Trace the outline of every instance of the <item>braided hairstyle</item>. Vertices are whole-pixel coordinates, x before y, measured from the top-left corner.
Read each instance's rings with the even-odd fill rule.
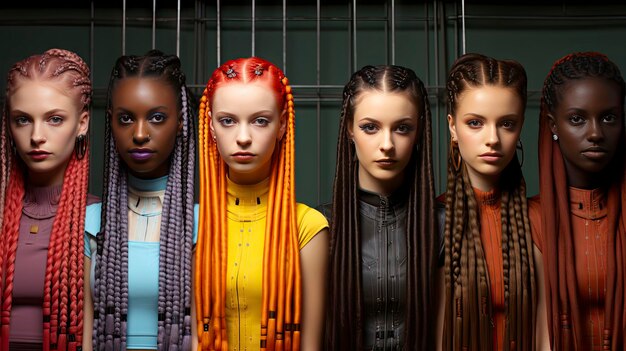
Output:
[[[457,143],[452,143],[448,162],[448,176],[446,198],[446,213],[444,238],[445,258],[445,313],[443,343],[445,350],[490,350],[494,349],[492,331],[490,284],[480,233],[480,223],[477,203],[465,164],[461,158]],[[501,197],[502,252],[504,275],[504,286],[506,325],[504,345],[496,347],[506,350],[535,350],[534,330],[536,295],[532,239],[527,210],[526,187],[518,160],[516,155],[500,176]],[[477,54],[467,54],[457,59],[450,71],[447,82],[448,102],[448,114],[454,117],[459,98],[467,90],[488,85],[510,88],[517,93],[525,106],[527,98],[527,80],[525,70],[518,62],[499,60]]]
[[[559,104],[565,87],[571,82],[588,78],[596,78],[604,80],[619,89],[622,100],[622,117],[624,113],[625,82],[618,67],[603,54],[594,52],[571,53],[555,62],[544,83],[541,102],[539,141],[539,158],[541,205],[541,230],[544,235],[543,251],[549,328],[552,348],[556,350],[583,350],[589,348],[583,342],[586,333],[577,298],[578,285],[575,269],[574,249],[564,249],[573,247],[574,235],[571,227],[569,193],[566,171],[561,150],[553,140],[548,115],[553,113]],[[626,154],[623,148],[619,148],[612,161],[603,172],[608,178],[608,196],[607,203],[609,228],[608,233],[607,268],[604,320],[604,329],[602,335],[602,344],[610,350],[624,350],[624,327],[626,320],[622,312],[626,306],[624,287],[626,280],[623,260],[626,253],[626,163]],[[622,123],[622,139],[626,133]]]
[[[406,179],[410,193],[408,202],[407,227],[407,256],[409,261],[407,271],[407,301],[406,322],[403,350],[433,349],[432,324],[435,312],[432,301],[433,276],[436,268],[435,240],[434,189],[431,143],[431,115],[427,92],[422,82],[411,69],[398,66],[382,66],[366,66],[354,73],[344,89],[337,152],[337,167],[334,181],[331,226],[331,237],[329,283],[327,298],[325,345],[328,350],[363,349],[362,317],[363,313],[361,270],[361,239],[359,231],[359,209],[357,192],[358,176],[358,162],[354,145],[350,141],[348,130],[352,124],[359,96],[367,91],[376,91],[405,94],[415,106],[419,115],[419,131],[415,149],[406,168]]]
[[[283,108],[288,116],[286,133],[277,145],[272,160],[264,242],[260,350],[284,349],[299,350],[302,297],[300,257],[296,219],[294,156],[294,144],[295,114],[292,91],[287,78],[277,66],[260,58],[253,57],[231,60],[216,69],[209,80],[201,98],[199,118],[200,162],[200,193],[199,234],[196,252],[194,284],[199,343],[202,350],[228,350],[225,309],[226,291],[227,249],[226,182],[227,166],[219,154],[216,143],[210,136],[209,126],[211,107],[216,90],[229,83],[246,83],[261,82],[275,93],[278,106]]]
[[[61,195],[50,236],[47,257],[44,286],[43,319],[43,349],[70,350],[82,345],[83,309],[83,256],[84,246],[83,241],[87,195],[89,158],[88,149],[83,157],[77,157],[76,152],[71,155],[64,175]],[[3,211],[1,215],[2,231],[0,238],[0,276],[4,276],[0,310],[0,350],[9,350],[9,331],[12,302],[13,279],[18,241],[20,220],[22,213],[26,168],[22,160],[8,147],[11,143],[8,122],[11,96],[25,80],[41,80],[58,85],[74,95],[82,112],[88,112],[91,99],[91,86],[89,66],[75,53],[60,49],[50,49],[42,54],[29,57],[13,65],[8,74],[1,139],[2,171],[0,206]]]
[[[158,291],[158,332],[157,345],[159,350],[189,350],[191,346],[191,274],[193,222],[195,137],[190,95],[185,84],[185,76],[181,69],[179,57],[152,50],[144,56],[122,56],[116,62],[112,72],[108,89],[107,110],[105,129],[105,157],[102,226],[103,233],[98,236],[98,250],[95,262],[94,320],[93,346],[97,350],[125,350],[127,337],[126,323],[128,310],[128,209],[127,166],[120,160],[111,130],[112,117],[110,113],[112,94],[118,81],[131,77],[160,79],[180,95],[179,106],[181,110],[182,130],[178,133],[172,155],[163,205],[160,234]]]

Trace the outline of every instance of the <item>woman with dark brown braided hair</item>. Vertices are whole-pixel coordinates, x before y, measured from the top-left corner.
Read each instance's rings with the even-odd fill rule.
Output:
[[[516,151],[523,123],[526,100],[526,74],[524,68],[516,61],[503,61],[477,54],[468,54],[459,58],[451,68],[447,82],[448,100],[448,121],[451,138],[448,162],[448,182],[445,197],[444,248],[445,261],[443,279],[445,286],[442,350],[526,350],[545,349],[545,337],[535,333],[535,327],[545,326],[545,317],[540,306],[542,302],[541,276],[537,274],[542,271],[541,256],[533,246],[527,211],[526,189]]]
[[[199,236],[196,251],[194,287],[200,350],[321,350],[324,303],[324,293],[328,242],[327,235],[327,222],[319,212],[295,201],[294,157],[295,131],[295,111],[292,91],[287,78],[276,65],[257,57],[229,60],[214,71],[202,96],[199,115],[200,187]]]
[[[617,66],[603,54],[592,52],[570,54],[556,61],[544,82],[541,107],[539,141],[540,197],[533,198],[530,204],[534,238],[545,257],[546,290],[550,337],[553,350],[626,350],[626,293],[624,289],[626,278],[626,167],[624,112],[625,82]]]
[[[427,90],[412,70],[398,66],[365,66],[353,75],[344,88],[337,154],[337,165],[333,195],[333,204],[324,206],[324,210],[331,223],[330,277],[327,296],[325,350],[430,350],[434,348],[432,326],[435,309],[431,300],[434,273],[436,268],[436,224],[434,214],[434,189],[431,144],[431,118]]]

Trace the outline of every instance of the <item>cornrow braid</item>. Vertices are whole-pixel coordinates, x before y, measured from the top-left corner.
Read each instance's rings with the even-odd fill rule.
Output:
[[[276,94],[277,103],[287,112],[287,132],[277,145],[272,159],[264,244],[260,341],[260,350],[288,349],[299,350],[302,301],[301,275],[297,226],[296,222],[294,152],[295,114],[292,90],[288,80],[279,68],[267,61],[256,57],[228,61],[214,71],[201,98],[199,118],[200,194],[199,236],[196,251],[194,286],[199,345],[202,350],[228,350],[228,343],[225,308],[226,298],[227,251],[226,186],[226,164],[219,154],[215,141],[210,137],[209,124],[212,98],[217,88],[230,82],[247,82],[261,81]]]
[[[551,345],[554,350],[583,350],[589,348],[584,336],[587,331],[581,311],[577,287],[578,279],[576,272],[571,268],[575,263],[574,250],[567,250],[563,247],[574,248],[575,237],[570,219],[572,215],[570,210],[568,180],[560,146],[553,141],[549,117],[559,106],[566,86],[587,78],[601,79],[618,90],[621,98],[621,115],[624,116],[624,99],[626,92],[625,82],[617,65],[604,54],[596,52],[577,52],[566,55],[554,63],[544,82],[541,100],[539,139],[539,158],[541,209],[541,229],[545,242],[543,246],[544,270],[546,282],[546,299]],[[609,176],[607,184],[608,233],[607,252],[605,256],[607,268],[602,337],[600,342],[605,349],[622,350],[626,346],[623,327],[626,320],[621,312],[626,305],[624,290],[626,276],[621,263],[626,252],[626,242],[622,239],[625,233],[626,211],[623,206],[626,201],[626,154],[622,148],[618,148],[617,152],[603,173]],[[622,123],[622,143],[626,132]]]
[[[181,110],[182,130],[178,133],[172,153],[169,174],[165,191],[161,221],[159,254],[158,299],[158,327],[157,346],[159,350],[191,350],[191,268],[193,225],[195,138],[191,100],[178,57],[164,54],[159,51],[150,51],[144,56],[123,56],[118,59],[112,71],[108,89],[107,112],[105,127],[105,155],[102,223],[103,233],[98,236],[98,252],[95,259],[94,322],[93,345],[96,350],[112,350],[127,349],[127,325],[129,285],[128,280],[128,167],[120,160],[111,131],[111,100],[113,91],[120,80],[132,77],[144,78],[149,77],[162,79],[165,84],[169,84],[179,97],[179,106]]]
[[[83,273],[83,243],[89,158],[88,149],[84,157],[78,160],[74,154],[70,158],[66,169],[59,203],[50,234],[44,283],[43,300],[43,349],[70,350],[82,345]],[[1,214],[2,232],[0,247],[0,274],[5,277],[2,283],[2,295],[0,327],[0,349],[9,350],[9,330],[12,304],[13,278],[24,192],[24,181],[26,166],[9,147],[11,143],[8,128],[8,114],[11,96],[22,81],[40,79],[58,84],[73,94],[82,111],[88,111],[91,98],[90,70],[83,60],[73,52],[59,49],[51,49],[42,54],[29,57],[13,65],[8,74],[2,129],[2,141],[0,146],[2,157],[1,204],[3,210]]]
[[[452,143],[448,164],[448,174],[445,206],[444,241],[445,264],[444,269],[445,295],[445,311],[443,343],[443,350],[490,350],[494,349],[492,333],[492,299],[486,260],[482,242],[478,206],[466,166],[462,159],[459,166],[457,158],[460,154],[457,143]],[[504,345],[496,345],[504,350],[535,350],[534,326],[536,303],[536,293],[531,233],[527,212],[526,188],[519,163],[516,155],[501,174],[499,179],[507,179],[500,184],[501,196],[500,211],[502,234],[502,249],[506,324]],[[516,92],[525,106],[527,96],[526,89],[526,75],[522,66],[514,61],[503,61],[477,54],[466,54],[458,59],[451,69],[447,81],[448,103],[448,114],[454,116],[460,96],[469,89],[489,85],[508,87]]]
[[[434,340],[430,327],[435,313],[432,307],[433,274],[436,267],[435,241],[434,188],[431,145],[432,141],[431,116],[427,91],[421,81],[412,70],[398,66],[366,66],[354,73],[344,88],[337,151],[337,166],[334,183],[330,238],[329,284],[326,299],[325,347],[330,350],[363,349],[362,317],[364,313],[361,274],[361,238],[359,228],[359,203],[357,194],[358,174],[358,165],[354,146],[350,142],[348,130],[352,123],[358,97],[363,93],[371,90],[406,94],[419,111],[419,131],[415,150],[406,169],[410,192],[408,201],[407,226],[407,294],[408,298],[406,303],[404,344],[402,348],[407,350],[432,349]]]

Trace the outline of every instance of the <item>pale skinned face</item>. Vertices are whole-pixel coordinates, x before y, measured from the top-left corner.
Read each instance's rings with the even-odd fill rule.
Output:
[[[414,150],[419,128],[417,108],[408,95],[401,93],[386,93],[378,91],[365,91],[359,95],[355,105],[353,120],[348,130],[349,136],[354,142],[357,157],[359,161],[359,186],[365,190],[384,195],[388,195],[402,185],[406,167],[410,160]]]
[[[489,191],[495,187],[502,172],[513,158],[515,154],[524,119],[524,107],[521,98],[514,89],[498,86],[485,86],[468,89],[458,97],[455,116],[448,115],[449,130],[453,141],[457,141],[461,156],[467,167],[469,178],[473,186],[483,191]]]
[[[253,83],[230,83],[222,85],[215,91],[212,101],[211,109],[210,128],[212,136],[216,138],[217,146],[220,155],[227,165],[230,179],[235,183],[245,185],[255,184],[270,176],[272,156],[279,141],[283,136],[286,130],[287,122],[285,113],[278,107],[275,93],[265,84],[261,82]]]
[[[9,127],[18,155],[27,167],[28,183],[37,186],[49,186],[62,184],[65,170],[74,151],[75,141],[78,135],[87,133],[89,120],[89,113],[82,110],[83,106],[79,97],[65,87],[53,82],[27,79],[19,79],[13,92],[9,97]]]

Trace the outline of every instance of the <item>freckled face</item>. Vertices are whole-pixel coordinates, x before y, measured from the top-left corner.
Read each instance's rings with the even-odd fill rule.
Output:
[[[473,186],[485,191],[491,189],[495,186],[500,175],[513,158],[515,154],[524,119],[524,107],[521,98],[515,90],[506,87],[485,85],[481,87],[467,89],[458,97],[455,116],[448,116],[449,127],[452,139],[457,141],[461,156],[466,165]]]
[[[9,126],[12,138],[18,155],[27,166],[29,182],[42,186],[62,184],[65,170],[74,150],[75,140],[78,135],[87,133],[89,118],[88,112],[82,111],[82,103],[78,97],[67,92],[67,88],[51,82],[25,79],[20,79],[9,98]]]
[[[418,113],[416,107],[407,94],[397,93],[387,93],[376,91],[365,91],[359,95],[355,105],[353,120],[349,130],[349,135],[353,139],[359,164],[359,187],[376,193],[388,195],[399,187],[402,183],[406,167],[410,160],[415,147],[418,129]]]
[[[558,101],[550,118],[552,133],[558,136],[558,143],[562,153],[570,182],[574,186],[586,187],[592,178],[605,170],[614,157],[619,147],[623,147],[623,141],[624,121],[622,102],[618,85],[613,82],[598,78],[588,78],[568,82],[561,90]]]
[[[210,126],[212,135],[215,136],[219,153],[228,166],[229,177],[234,182],[240,184],[255,184],[270,176],[272,156],[278,142],[286,130],[286,117],[278,106],[275,94],[267,85],[262,82],[254,83],[230,83],[222,85],[215,91],[212,101]]]
[[[176,137],[181,127],[178,104],[178,97],[175,93],[173,87],[163,80],[152,78],[137,78],[133,77],[119,80],[113,90],[111,104],[111,127],[117,150],[121,158],[133,175],[140,178],[149,179],[160,177],[169,174],[170,157],[175,145]]]

